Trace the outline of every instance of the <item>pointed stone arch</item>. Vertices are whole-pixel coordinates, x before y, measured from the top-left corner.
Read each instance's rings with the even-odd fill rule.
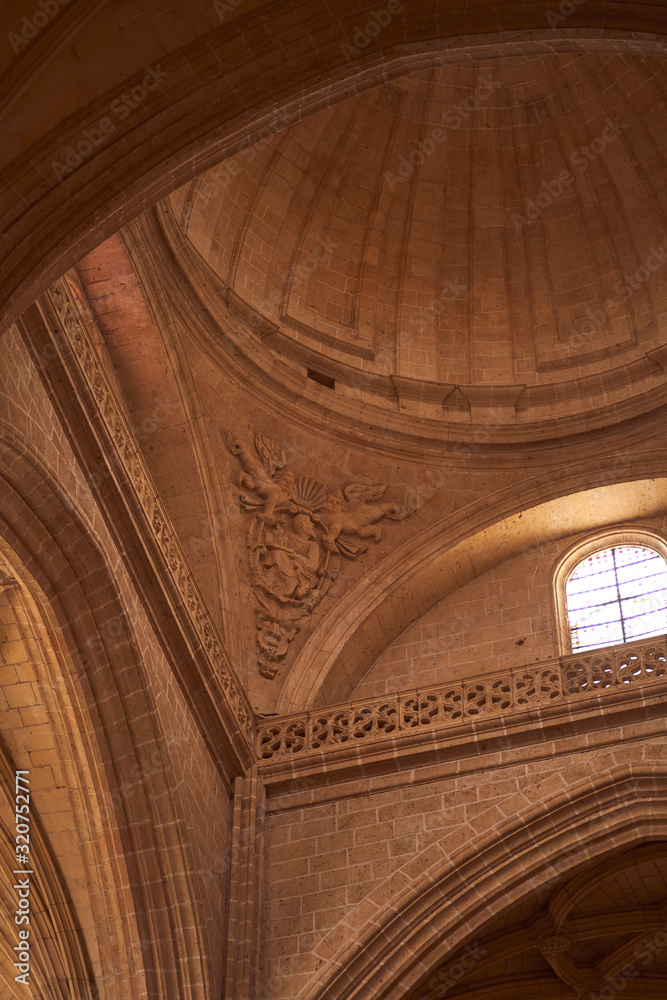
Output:
[[[17,976],[28,976],[18,988],[19,993],[28,982],[40,993],[56,1000],[66,1000],[74,994],[84,1000],[97,1000],[96,985],[89,952],[68,888],[53,848],[38,814],[30,809],[29,770],[20,785],[16,780],[16,765],[4,741],[0,737],[0,782],[10,823],[0,819],[2,831],[0,879],[3,901],[12,900],[17,909],[8,913],[4,922],[5,930],[0,939],[0,976],[6,980],[17,980]],[[27,819],[23,824],[28,832],[30,857],[26,856],[25,868],[21,867],[13,848],[17,838],[18,818],[14,824],[13,817],[19,794],[28,808]],[[17,884],[22,888],[28,908],[22,913],[18,908]],[[28,942],[26,954],[30,960],[23,963],[15,948],[21,947],[22,940]],[[18,938],[21,931],[28,937]],[[29,846],[24,836],[22,845]]]
[[[442,849],[434,862],[432,847],[410,863],[410,872],[422,872],[410,880],[400,873],[390,877],[346,916],[347,935],[341,934],[341,925],[336,925],[316,950],[322,964],[312,983],[298,994],[297,1000],[400,1000],[419,980],[478,933],[493,918],[548,882],[556,882],[570,871],[643,841],[667,840],[667,797],[664,764],[655,767],[626,764],[600,776],[594,774],[537,805],[526,806],[499,828],[449,858]]]
[[[146,673],[146,660],[153,654],[140,646],[134,614],[92,526],[86,522],[82,506],[66,498],[39,456],[25,443],[0,439],[0,555],[2,578],[24,630],[23,641],[42,652],[35,679],[44,694],[52,726],[71,741],[75,782],[72,822],[87,825],[87,850],[80,859],[87,877],[97,888],[98,912],[91,914],[105,941],[92,961],[98,975],[90,989],[103,988],[103,996],[176,995],[193,1000],[209,996],[211,963],[202,929],[201,899],[170,763],[170,739],[159,720]],[[62,741],[54,759],[64,756]]]

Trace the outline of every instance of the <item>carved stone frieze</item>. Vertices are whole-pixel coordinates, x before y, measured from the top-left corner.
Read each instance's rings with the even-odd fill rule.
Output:
[[[148,527],[158,545],[165,563],[179,591],[229,709],[243,738],[250,744],[254,733],[254,713],[229,661],[219,634],[196,584],[167,512],[158,495],[133,431],[124,415],[120,404],[98,358],[81,315],[77,290],[67,279],[59,279],[47,293],[61,324],[61,333],[56,332],[56,338],[64,337],[71,347],[96,402],[105,425],[115,444],[118,453],[108,455],[109,463],[125,470],[134,489]]]
[[[237,482],[241,489],[239,500],[242,509],[253,515],[248,527],[247,544],[253,593],[258,603],[257,618],[258,665],[263,676],[274,677],[300,627],[300,621],[312,613],[340,572],[341,558],[354,559],[366,551],[370,542],[379,542],[382,536],[382,519],[401,520],[415,513],[412,508],[383,500],[387,485],[350,484],[342,489],[330,490],[324,483],[305,475],[300,476],[288,466],[285,452],[269,439],[257,432],[253,447],[238,438],[226,437],[227,448],[240,461],[241,469]]]

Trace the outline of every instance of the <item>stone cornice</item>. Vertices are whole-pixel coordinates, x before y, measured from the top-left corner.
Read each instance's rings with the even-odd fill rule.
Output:
[[[168,514],[156,490],[134,434],[99,359],[66,279],[60,279],[40,301],[43,322],[60,359],[68,384],[62,388],[67,402],[76,399],[81,419],[93,430],[109,472],[104,482],[110,483],[129,516],[114,525],[117,531],[132,533],[132,544],[124,544],[121,551],[145,553],[151,587],[146,588],[145,603],[150,606],[155,596],[160,607],[146,607],[159,633],[169,632],[170,661],[214,756],[222,756],[228,774],[242,774],[253,761],[254,712],[228,658],[222,640],[201,595]],[[86,436],[76,432],[73,420],[68,431],[75,436],[78,453]],[[131,577],[137,568],[126,558]],[[115,519],[107,509],[107,521]]]

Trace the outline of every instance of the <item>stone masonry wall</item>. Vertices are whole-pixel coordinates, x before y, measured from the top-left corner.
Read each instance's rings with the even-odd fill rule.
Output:
[[[262,988],[277,1000],[292,998],[311,987],[317,976],[326,979],[327,964],[342,947],[363,947],[388,918],[400,913],[413,888],[440,877],[441,873],[518,831],[512,850],[518,855],[532,845],[529,824],[537,814],[544,815],[558,842],[571,853],[578,849],[575,832],[580,806],[591,793],[601,802],[606,788],[639,771],[666,767],[667,748],[661,738],[643,739],[632,725],[603,735],[604,746],[585,746],[601,742],[598,736],[557,748],[554,744],[487,753],[481,745],[473,757],[399,771],[375,777],[362,776],[333,788],[297,791],[270,800],[267,819],[262,954]],[[543,869],[534,876],[534,890],[555,874],[545,853]],[[614,819],[603,833],[607,846],[616,838]],[[487,893],[494,887],[492,882],[466,888],[471,893]],[[564,827],[560,807],[567,809],[570,821]],[[649,815],[655,805],[646,802]]]
[[[384,652],[367,673],[353,693],[352,700],[377,697],[403,690],[445,683],[450,680],[467,678],[486,673],[525,666],[560,655],[552,583],[554,567],[560,555],[578,539],[576,535],[528,551],[496,567],[453,593],[423,616]],[[659,518],[644,522],[659,531],[667,532],[667,519]]]

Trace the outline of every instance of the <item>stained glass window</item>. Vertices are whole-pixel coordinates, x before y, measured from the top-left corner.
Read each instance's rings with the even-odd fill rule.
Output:
[[[667,565],[661,555],[649,548],[638,546],[619,546],[595,553],[579,563],[569,577],[566,586],[566,597],[573,652],[638,640],[645,637],[667,633]]]

